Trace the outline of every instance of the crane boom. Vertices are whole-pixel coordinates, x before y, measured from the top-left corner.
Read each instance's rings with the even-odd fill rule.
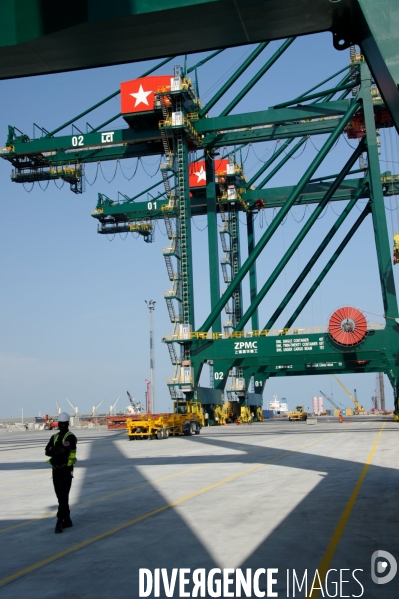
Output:
[[[358,413],[359,413],[364,410],[363,405],[362,407],[359,403],[352,395],[344,385],[334,373],[333,376],[340,385],[347,395],[348,395],[351,400],[355,405],[357,412]]]
[[[92,413],[91,415],[94,416],[96,415],[98,409],[102,404],[104,401],[104,399],[102,400],[95,406],[93,406]]]
[[[119,395],[112,407],[113,410],[116,406],[116,405],[120,398],[120,397]]]
[[[68,398],[66,398],[67,401],[74,411],[75,416],[79,415],[78,414],[78,407],[76,407],[70,402]]]
[[[320,392],[331,404],[332,405],[337,409],[340,410],[339,406],[328,396],[322,391],[320,389]]]

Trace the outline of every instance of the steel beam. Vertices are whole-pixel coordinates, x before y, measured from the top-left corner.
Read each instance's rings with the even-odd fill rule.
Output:
[[[358,22],[358,42],[364,55],[381,94],[395,124],[396,129],[399,135],[399,13],[397,0],[357,0],[360,9],[355,15]]]
[[[254,250],[255,246],[254,216],[252,212],[248,212],[246,215],[247,229],[248,251],[248,255],[251,255]],[[257,283],[256,262],[249,268],[249,275],[250,297],[251,304],[255,301],[257,294]],[[253,330],[258,330],[259,324],[258,310],[256,309],[252,315],[252,326]]]
[[[302,283],[305,279],[334,236],[359,199],[363,191],[364,187],[362,186],[357,191],[354,198],[349,202],[332,227],[315,252],[293,284],[282,301],[265,326],[263,330],[267,330],[271,329],[277,319],[283,311],[297,291]]]
[[[288,48],[292,44],[295,39],[294,37],[287,39],[278,49],[272,56],[261,68],[252,79],[248,82],[234,99],[230,103],[220,114],[220,116],[227,116],[254,86],[261,78],[274,64]]]
[[[53,137],[57,133],[69,125],[73,124],[76,121],[84,116],[85,116],[108,101],[116,96],[120,93],[120,89],[119,89],[91,107],[52,131],[52,132],[47,133],[45,137]],[[138,77],[139,78],[145,77],[152,73],[156,70],[164,65],[174,58],[174,56],[165,59],[155,65]],[[104,126],[113,120],[118,117],[114,117],[102,125]],[[95,129],[98,130],[101,126]]]
[[[252,63],[260,54],[267,46],[270,42],[263,42],[257,46],[257,47],[243,63],[237,69],[229,79],[221,87],[218,91],[199,112],[199,116],[204,117],[209,111],[221,98],[230,88],[233,84]]]
[[[301,137],[305,135],[315,135],[328,134],[332,132],[340,121],[339,117],[330,119],[322,119],[311,122],[305,120],[290,124],[278,124],[274,126],[259,126],[259,128],[251,128],[230,132],[211,133],[206,134],[203,140],[203,146],[207,149],[219,148],[227,146],[233,146],[239,144],[245,144]]]
[[[330,81],[343,72],[348,70],[349,66],[350,65],[348,65],[338,71],[321,82],[311,88],[296,98],[292,103],[299,102],[303,99],[302,98],[307,96],[316,89],[317,89],[326,83]],[[342,79],[338,84],[339,86],[343,83]]]
[[[193,124],[198,134],[205,134],[211,132],[269,125],[276,125],[296,121],[314,119],[344,115],[348,109],[349,103],[348,99],[339,101],[323,102],[303,106],[299,105],[294,107],[280,108],[270,108],[265,110],[226,116],[203,118]]]
[[[224,51],[224,49],[220,49],[216,51],[215,51],[205,58],[201,60],[191,67],[190,66],[187,70],[187,74],[194,71],[195,72],[197,68],[198,68],[206,63],[210,60]]]
[[[236,327],[237,332],[242,330],[249,319],[260,304],[285,267],[316,221],[345,177],[348,173],[357,159],[364,150],[364,143],[361,142],[347,162],[334,182],[324,196],[322,200],[305,223],[295,239],[291,244],[289,248],[258,293],[255,299],[251,304]]]
[[[323,161],[330,150],[345,128],[347,124],[359,107],[358,101],[354,101],[350,106],[345,115],[341,120],[339,124],[330,136],[291,194],[254,249],[241,268],[234,280],[229,286],[218,303],[212,311],[199,330],[202,331],[207,331],[232,295],[247,273],[267,244],[278,227],[297,199],[312,176]]]
[[[302,103],[313,99],[325,97],[323,96],[330,94],[335,95],[339,91],[348,90],[354,87],[357,83],[349,83],[351,84],[338,85],[333,88],[325,90],[320,91],[316,93],[301,97],[300,102],[297,101],[297,99],[289,101],[279,104],[273,107],[276,109],[286,108],[296,103],[299,105],[302,105]]]
[[[168,200],[165,196],[166,192],[159,193],[151,202],[151,209],[148,209],[148,201],[133,201],[145,193],[141,191],[138,195],[119,203],[110,199],[104,194],[98,194],[99,200],[97,204],[98,211],[93,211],[92,216],[100,220],[104,217],[111,216],[119,220],[123,219],[127,220],[150,219],[155,220],[164,218],[164,212],[167,208]],[[264,204],[264,208],[281,208],[296,186],[274,188],[248,190],[244,197],[247,205],[251,211],[260,210],[256,205],[261,199]],[[293,205],[302,206],[320,203],[331,183],[315,180],[313,184],[309,182]],[[361,191],[360,198],[369,197],[366,192],[361,190],[362,180],[353,178],[344,180],[339,189],[333,196],[330,201],[344,201],[352,199],[357,192]],[[207,199],[205,194],[191,197],[191,214],[195,216],[207,214]],[[217,210],[220,210],[220,206],[216,205]],[[150,191],[152,186],[145,191]],[[159,186],[158,182],[154,187]],[[172,185],[171,189],[176,188]]]
[[[284,326],[284,329],[289,329],[293,324],[304,308],[325,277],[328,273],[342,252],[371,210],[371,203],[369,202],[348,233],[319,275],[297,308]]]
[[[263,188],[265,184],[273,178],[273,177],[288,161],[302,145],[307,141],[308,137],[305,136],[296,143],[294,147],[290,149],[288,153],[286,153],[284,157],[274,168],[257,186],[257,188]]]
[[[205,157],[206,183],[207,216],[208,232],[208,249],[209,273],[211,309],[215,306],[220,298],[219,258],[218,253],[218,238],[217,213],[216,192],[214,166],[212,158],[207,152]],[[213,331],[222,331],[220,313],[213,325]]]
[[[391,249],[388,242],[388,232],[384,202],[381,183],[381,177],[373,106],[370,88],[371,84],[369,67],[364,62],[360,65],[362,83],[360,93],[362,99],[367,135],[368,164],[370,181],[370,191],[372,202],[372,214],[382,295],[385,315],[394,318],[398,318],[398,309],[391,255]]]
[[[262,175],[264,171],[268,169],[271,164],[278,158],[293,141],[293,139],[289,139],[282,143],[279,148],[275,150],[273,154],[251,178],[245,185],[246,189],[250,188],[258,178]],[[277,142],[276,146],[279,143]]]

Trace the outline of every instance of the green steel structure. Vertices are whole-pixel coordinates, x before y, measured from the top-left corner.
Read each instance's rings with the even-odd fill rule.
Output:
[[[164,295],[173,330],[164,339],[175,371],[167,383],[172,396],[196,397],[211,407],[222,403],[223,391],[244,405],[261,406],[263,390],[268,377],[315,374],[385,372],[393,385],[396,411],[399,397],[399,317],[383,196],[399,194],[399,176],[381,172],[378,155],[378,128],[394,127],[394,120],[376,86],[364,57],[352,45],[350,65],[298,97],[263,111],[230,115],[233,109],[293,42],[289,37],[218,117],[208,117],[208,112],[267,46],[267,42],[260,43],[206,105],[202,105],[194,84],[187,76],[219,52],[215,52],[189,69],[175,66],[170,88],[157,88],[154,108],[143,114],[123,114],[129,128],[105,130],[120,114],[85,132],[78,130],[75,122],[120,92],[116,92],[53,131],[39,130],[39,138],[33,139],[11,126],[1,157],[13,165],[12,180],[20,183],[56,179],[66,180],[76,194],[83,191],[85,163],[154,155],[164,156],[160,166],[164,190],[156,192],[150,201],[143,199],[159,182],[134,197],[112,200],[101,193],[92,216],[97,220],[100,234],[135,231],[151,242],[155,220],[163,220],[169,243],[163,252],[171,287]],[[312,331],[295,328],[296,319],[366,218],[372,219],[386,325],[370,327],[362,339],[351,345],[339,344],[325,327]],[[266,323],[259,323],[258,307],[267,297],[285,267],[329,202],[347,200],[345,208]],[[195,322],[191,230],[191,217],[206,214],[208,229],[210,313],[201,325]],[[256,263],[292,206],[314,204],[315,208],[262,287],[257,286]],[[365,197],[368,201],[355,222],[283,328],[273,330],[273,325],[352,210]],[[328,139],[295,186],[271,187],[269,182],[310,136],[328,133]],[[237,158],[237,148],[263,141],[285,140],[252,178],[247,180]],[[342,134],[358,140],[358,145],[339,173],[328,177],[312,178]],[[201,188],[190,187],[190,154],[193,150],[202,157],[207,183]],[[265,207],[278,208],[276,216],[257,241],[254,234],[254,216]],[[242,263],[238,216],[242,212],[246,218],[248,258]],[[206,391],[198,386],[204,364],[211,365],[212,384]],[[220,148],[231,148],[222,173],[214,165]],[[250,304],[245,310],[242,299],[242,284],[249,282]],[[341,80],[333,87],[318,89],[341,74]],[[167,58],[141,77],[146,77],[171,59]],[[221,292],[219,265],[227,289]],[[218,233],[224,254],[220,261]],[[71,134],[59,134],[71,125]],[[222,310],[228,318],[222,325]],[[364,165],[355,168],[360,157]],[[223,222],[218,231],[217,217]]]

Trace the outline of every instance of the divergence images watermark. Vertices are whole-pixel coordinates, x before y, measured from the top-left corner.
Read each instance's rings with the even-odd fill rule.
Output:
[[[213,568],[208,571],[204,568],[193,569],[185,568],[173,568],[169,573],[167,568],[157,568],[153,570],[142,567],[139,571],[139,597],[174,597],[176,593],[179,598],[200,597],[225,598],[246,597],[298,597],[298,593],[306,597],[312,597],[313,593],[320,592],[322,597],[363,597],[365,589],[364,570],[360,568],[352,570],[348,568],[329,569],[323,579],[317,568],[314,572],[306,569],[300,574],[294,569],[280,570],[276,568],[260,568],[253,571],[250,567],[245,570],[229,568]],[[373,553],[371,560],[371,578],[374,584],[386,584],[393,580],[397,572],[397,562],[393,555],[386,551],[380,550]],[[279,583],[283,583],[285,588],[280,596],[277,587],[282,588]],[[352,591],[349,595],[349,584]]]
[[[280,581],[278,568],[260,568],[253,571],[249,567],[245,570],[225,568],[226,569],[212,568],[208,573],[205,569],[173,568],[169,576],[167,568],[150,570],[144,568],[139,570],[139,597],[158,597],[162,596],[171,597],[177,596],[181,598],[198,597],[226,598],[243,597],[298,597],[298,593],[306,593],[306,597],[311,597],[313,592],[321,591],[323,597],[363,597],[364,588],[358,577],[363,570],[335,569],[328,570],[323,583],[318,570],[311,574],[306,569],[303,574],[298,574],[295,569],[285,571],[280,575],[280,579],[284,578],[286,589],[281,595],[276,588]],[[347,584],[355,580],[358,593],[349,595],[347,589]]]

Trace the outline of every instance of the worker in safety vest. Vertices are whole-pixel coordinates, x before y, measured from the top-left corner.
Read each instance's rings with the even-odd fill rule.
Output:
[[[57,521],[55,529],[55,533],[62,533],[64,528],[68,528],[73,526],[70,516],[69,503],[69,494],[72,482],[73,474],[73,468],[76,461],[76,450],[77,440],[75,436],[69,429],[69,425],[70,415],[63,411],[58,417],[58,423],[59,433],[52,436],[45,450],[46,455],[51,457],[48,461],[52,467],[54,489],[57,497],[59,506],[57,514]]]
[[[341,411],[339,414],[339,422],[342,423],[343,421],[343,417]]]

